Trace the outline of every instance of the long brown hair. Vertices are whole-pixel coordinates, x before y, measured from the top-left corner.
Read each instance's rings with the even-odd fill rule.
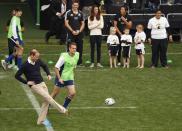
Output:
[[[97,5],[93,5],[91,11],[90,20],[93,21],[94,19],[94,17],[96,17],[97,20],[100,20],[100,10],[98,6]],[[98,8],[98,12],[96,16],[95,16],[94,9],[96,6]]]

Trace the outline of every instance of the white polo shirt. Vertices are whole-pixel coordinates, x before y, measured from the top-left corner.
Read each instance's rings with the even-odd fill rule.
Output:
[[[167,35],[166,28],[170,27],[169,26],[168,20],[164,17],[160,17],[160,19],[158,19],[155,17],[154,17],[150,19],[148,23],[148,29],[151,29],[151,38],[154,39],[163,39],[167,38]]]
[[[127,44],[122,42],[123,41],[129,42],[132,43],[132,36],[131,35],[127,35],[125,34],[121,36],[121,42],[121,46],[131,46],[131,44]]]
[[[119,39],[117,35],[109,35],[107,39],[107,43],[111,46],[116,46],[120,44],[119,41]]]
[[[135,45],[135,49],[144,49],[145,48],[144,43],[146,39],[146,35],[145,32],[141,31],[143,32],[136,32],[135,35],[134,39]],[[141,44],[138,44],[139,43]]]

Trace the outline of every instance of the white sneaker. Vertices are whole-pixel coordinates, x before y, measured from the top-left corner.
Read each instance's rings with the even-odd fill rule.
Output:
[[[120,61],[117,65],[117,66],[121,66],[121,65]]]
[[[123,68],[126,68],[126,65],[123,65]]]
[[[16,65],[12,68],[16,71],[20,70],[19,69]]]
[[[94,64],[93,62],[90,66],[90,68],[94,68]]]
[[[14,67],[16,65],[12,64],[9,64],[7,68],[10,69]]]
[[[7,67],[8,65],[5,60],[1,60],[1,64],[4,70],[7,70]]]
[[[103,66],[99,63],[97,63],[97,67],[103,68]]]

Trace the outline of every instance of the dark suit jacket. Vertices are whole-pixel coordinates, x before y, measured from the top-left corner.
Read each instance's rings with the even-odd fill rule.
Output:
[[[56,15],[57,12],[61,12],[61,8],[62,2],[61,0],[52,0],[50,4],[50,9],[51,15],[57,16]]]

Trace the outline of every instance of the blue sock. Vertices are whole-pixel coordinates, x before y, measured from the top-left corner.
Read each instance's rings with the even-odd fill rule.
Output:
[[[67,108],[69,104],[71,101],[71,99],[67,97],[66,96],[65,101],[63,105],[63,107]]]
[[[12,55],[7,56],[9,57],[5,59],[6,63],[7,63],[13,60],[14,56],[15,55],[10,54]]]
[[[22,63],[22,57],[17,57],[17,65],[20,70]]]

